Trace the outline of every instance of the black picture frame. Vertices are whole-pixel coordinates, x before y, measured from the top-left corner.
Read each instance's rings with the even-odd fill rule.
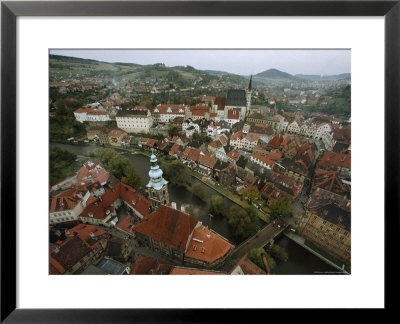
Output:
[[[17,1],[5,1],[1,3],[1,321],[7,323],[63,323],[116,322],[120,323],[137,322],[183,322],[181,323],[235,321],[240,310],[213,310],[211,317],[209,311],[199,310],[173,309],[167,310],[139,309],[16,309],[16,165],[17,161],[16,154],[16,22],[17,16],[209,16],[385,16],[385,207],[385,308],[389,309],[392,304],[388,297],[394,286],[387,283],[397,282],[394,272],[390,271],[388,252],[390,237],[396,237],[399,231],[399,151],[400,69],[400,0],[394,1],[155,1],[101,2]],[[252,318],[259,316],[252,312]]]

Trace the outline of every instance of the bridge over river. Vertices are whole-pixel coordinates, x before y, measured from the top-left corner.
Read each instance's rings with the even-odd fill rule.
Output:
[[[248,253],[251,249],[255,248],[259,248],[263,247],[272,241],[282,233],[288,226],[288,224],[279,221],[275,221],[270,223],[260,230],[253,236],[243,242],[235,248],[231,255],[231,259],[240,259],[244,254]]]

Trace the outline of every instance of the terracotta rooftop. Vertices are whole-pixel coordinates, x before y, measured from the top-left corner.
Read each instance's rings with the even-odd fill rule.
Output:
[[[90,161],[86,161],[82,166],[78,172],[77,177],[77,182],[78,184],[85,181],[95,182],[99,182],[101,184],[105,183],[109,178],[110,176],[109,172],[98,163],[96,162]]]
[[[212,169],[215,165],[217,161],[217,159],[212,156],[210,155],[212,154],[206,154],[210,152],[208,152],[204,153],[202,151],[199,156],[198,161],[201,164],[207,166],[207,167]]]
[[[197,269],[184,268],[174,267],[170,274],[171,275],[224,275],[224,273],[220,272],[209,271]]]
[[[267,156],[264,156],[259,154],[255,152],[253,152],[251,156],[255,159],[261,161],[261,162],[266,164],[270,166],[273,166],[275,162]]]
[[[240,157],[240,155],[237,151],[233,150],[227,153],[227,157],[228,157],[234,160],[234,161],[238,161]]]
[[[140,213],[144,217],[150,214],[151,202],[144,197],[144,196],[140,194],[134,189],[130,186],[121,182],[115,187],[119,186],[119,190],[120,198],[126,202],[129,205]]]
[[[338,167],[349,168],[350,170],[351,164],[351,153],[346,154],[344,153],[326,152],[320,159],[318,163],[318,165],[326,167]]]
[[[91,237],[98,237],[103,235],[106,234],[106,231],[94,225],[84,224],[79,224],[74,227],[66,231],[66,234],[70,237],[77,235],[84,241],[85,241]]]
[[[174,267],[172,265],[160,262],[159,260],[139,254],[137,258],[131,267],[131,275],[165,275],[169,274]]]
[[[231,244],[221,236],[212,231],[204,226],[201,226],[195,229],[192,236],[187,250],[184,256],[191,258],[201,260],[206,262],[211,263],[225,256],[234,246]]]
[[[220,110],[224,110],[226,102],[226,98],[224,97],[217,97],[214,102],[215,103],[213,104],[218,106],[217,109]]]
[[[259,267],[248,258],[248,254],[246,253],[237,263],[232,269],[229,273],[230,275],[238,267],[240,267],[244,274],[247,275],[266,275],[265,271]]]
[[[91,252],[91,250],[79,236],[76,236],[69,238],[60,245],[59,248],[50,253],[50,257],[49,260],[51,265],[55,268],[61,273],[64,273],[69,270],[83,258]]]
[[[239,112],[237,109],[229,109],[228,112],[227,117],[228,119],[239,120],[240,113]]]
[[[271,139],[271,140],[268,144],[269,147],[275,148],[279,148],[281,143],[282,143],[283,139],[283,137],[282,133],[277,134],[274,138]]]
[[[134,231],[150,237],[155,240],[180,251],[185,251],[187,240],[198,222],[195,218],[182,212],[166,206],[160,205],[157,210],[150,215],[140,223],[135,226]]]
[[[183,105],[177,105],[163,104],[159,104],[153,108],[152,114],[184,114],[185,112],[185,106]]]
[[[134,218],[128,214],[120,221],[118,223],[116,226],[122,230],[128,233],[133,234],[134,232],[133,227],[134,229],[135,223],[136,223]]]

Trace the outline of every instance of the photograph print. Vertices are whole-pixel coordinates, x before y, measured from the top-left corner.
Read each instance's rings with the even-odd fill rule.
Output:
[[[286,275],[351,274],[351,51],[347,49],[235,49],[200,49],[196,50],[176,49],[49,49],[49,275]]]

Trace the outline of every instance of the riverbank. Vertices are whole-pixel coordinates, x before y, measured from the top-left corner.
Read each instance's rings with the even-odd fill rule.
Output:
[[[239,200],[241,199],[235,195],[228,190],[224,188],[217,183],[215,184],[210,181],[206,178],[207,179],[204,179],[204,175],[201,174],[196,171],[192,170],[192,176],[193,176],[200,181],[206,185],[210,187],[231,201],[240,206],[243,208],[251,207],[250,206],[246,201]],[[262,220],[267,223],[269,223],[270,219],[268,215],[264,214],[263,212],[256,208],[257,212],[257,216]]]
[[[304,248],[317,257],[333,267],[341,272],[347,274],[351,274],[344,269],[343,269],[335,263],[324,256],[317,252],[306,244],[306,240],[302,237],[292,233],[284,233],[285,236]]]

